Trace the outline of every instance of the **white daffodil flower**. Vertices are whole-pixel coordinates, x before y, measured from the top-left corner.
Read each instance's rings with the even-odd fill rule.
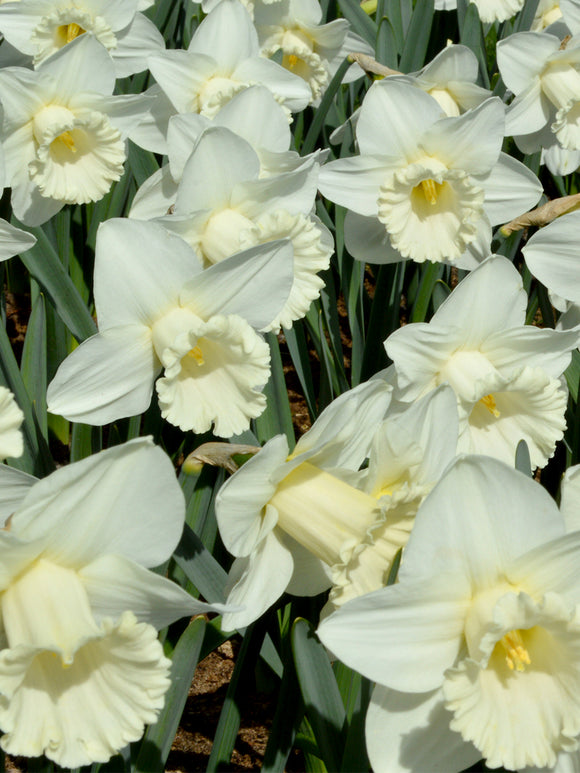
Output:
[[[529,270],[552,292],[576,305],[580,303],[580,273],[578,269],[578,261],[580,257],[577,234],[580,223],[580,212],[572,212],[558,218],[535,233],[522,249]]]
[[[98,425],[144,412],[150,403],[156,378],[163,372],[156,385],[162,416],[185,431],[207,432],[214,422],[216,434],[226,437],[242,432],[265,409],[266,397],[260,392],[270,375],[268,344],[254,331],[268,325],[286,301],[292,282],[291,245],[285,241],[262,245],[235,256],[204,271],[191,247],[158,224],[115,218],[100,225],[96,246],[94,291],[99,333],[86,340],[63,361],[47,391],[48,410],[74,420]]]
[[[224,545],[236,558],[230,570],[228,604],[243,607],[241,611],[224,614],[222,626],[226,631],[240,628],[255,620],[286,591],[296,595],[316,595],[331,586],[330,572],[332,565],[344,563],[380,514],[378,500],[347,482],[351,478],[358,478],[358,470],[368,453],[374,431],[390,404],[391,387],[378,379],[359,386],[337,398],[322,413],[309,431],[302,436],[291,455],[286,437],[280,434],[272,439],[222,486],[216,497],[216,516]]]
[[[504,134],[504,106],[498,98],[490,99],[461,116],[443,118],[441,107],[434,98],[407,83],[388,78],[373,85],[365,97],[356,130],[361,155],[331,162],[321,169],[319,188],[327,198],[349,209],[345,224],[345,239],[348,249],[355,258],[374,263],[388,263],[406,259],[450,262],[462,268],[474,268],[489,252],[492,225],[531,208],[541,195],[542,188],[536,177],[520,163],[500,152]]]
[[[506,115],[506,134],[513,135],[518,147],[525,153],[536,152],[540,147],[544,149],[543,160],[554,174],[566,174],[574,170],[580,163],[580,39],[572,37],[562,49],[559,37],[548,33],[534,32],[523,32],[512,35],[497,44],[497,62],[504,82],[516,97],[510,105]]]
[[[578,332],[542,329],[524,324],[527,299],[519,274],[508,259],[493,255],[457,286],[428,323],[412,323],[394,332],[384,343],[388,354],[393,361],[394,398],[410,403],[442,383],[449,383],[457,395],[460,426],[459,450],[471,453],[484,453],[512,464],[518,442],[523,439],[527,442],[533,467],[542,467],[553,454],[556,442],[564,436],[567,393],[560,378],[571,360],[571,350],[578,346]]]
[[[267,177],[296,169],[315,160],[320,163],[325,152],[318,151],[305,157],[290,149],[291,133],[285,112],[269,90],[262,86],[256,85],[237,93],[211,120],[205,116],[192,113],[171,116],[168,123],[166,150],[169,162],[152,175],[137,191],[129,215],[138,219],[149,219],[165,215],[174,206],[178,187],[185,165],[202,133],[212,125],[228,129],[246,140],[257,154],[260,161],[259,177]]]
[[[17,218],[28,225],[38,225],[46,221],[68,203],[85,203],[99,200],[121,176],[126,155],[126,137],[149,109],[150,99],[141,95],[111,96],[115,83],[115,76],[113,64],[105,49],[92,36],[83,35],[33,71],[22,68],[7,68],[0,71],[0,101],[5,109],[1,135],[6,163],[6,182],[12,189],[12,207]]]
[[[21,456],[23,452],[23,439],[22,432],[20,428],[24,420],[24,416],[15,399],[14,395],[5,387],[0,386],[0,459],[4,460],[8,457],[16,458]]]
[[[336,19],[326,24],[321,24],[322,10],[317,0],[283,0],[274,3],[258,0],[254,5],[254,23],[259,37],[262,55],[269,58],[281,50],[283,67],[304,79],[310,86],[312,92],[311,103],[317,104],[339,66],[349,53],[356,52],[374,56],[374,49],[359,36],[351,32],[349,22],[345,19]],[[363,76],[365,72],[355,63],[348,70],[342,82],[351,82]]]
[[[445,385],[399,415],[389,416],[390,388],[380,380],[373,380],[342,395],[329,406],[299,442],[291,455],[284,435],[273,438],[219,490],[216,501],[216,512],[222,540],[236,558],[230,572],[228,603],[246,608],[224,616],[223,628],[231,629],[247,625],[261,615],[284,591],[298,595],[314,595],[331,586],[330,597],[325,613],[364,593],[385,586],[396,552],[406,544],[418,507],[457,452],[457,411],[453,391]],[[366,454],[370,457],[368,470],[358,471]]]
[[[113,60],[117,77],[124,77],[146,69],[148,55],[165,48],[163,38],[153,23],[142,14],[138,0],[53,0],[20,0],[16,2],[1,3],[0,12],[0,30],[8,42],[17,49],[33,58],[34,65],[38,66],[50,56],[83,34],[90,33],[106,48]]]
[[[289,329],[293,322],[306,314],[312,301],[318,298],[324,283],[317,273],[328,268],[334,248],[334,241],[329,231],[311,212],[314,205],[319,165],[312,159],[293,171],[260,179],[260,158],[247,142],[226,128],[217,127],[206,130],[197,143],[184,168],[177,192],[173,213],[156,221],[185,239],[195,251],[203,267],[218,263],[243,249],[287,237],[292,241],[294,280],[288,299],[278,315],[271,322],[267,330],[279,330],[281,324]]]
[[[483,756],[489,768],[554,768],[558,753],[577,750],[580,731],[580,584],[577,568],[580,555],[580,532],[566,533],[564,520],[547,492],[531,479],[489,457],[460,457],[420,507],[402,562],[397,584],[354,600],[322,622],[317,633],[324,644],[346,663],[377,683],[366,718],[366,739],[370,762],[377,773],[399,773],[422,770],[461,771]]]
[[[148,570],[167,561],[182,534],[185,512],[184,501],[169,458],[147,438],[141,438],[64,467],[41,480],[0,465],[1,507],[5,523],[0,535],[2,559],[0,610],[3,638],[0,653],[0,745],[8,754],[34,757],[43,754],[63,767],[72,768],[106,761],[128,743],[140,739],[146,723],[154,723],[169,685],[170,662],[164,655],[155,630],[185,615],[223,610],[197,601],[172,582]]]
[[[211,118],[237,93],[255,84],[261,84],[270,90],[279,102],[290,111],[302,110],[310,100],[310,88],[301,78],[289,72],[279,65],[260,56],[257,32],[247,11],[237,0],[224,0],[209,14],[195,31],[187,51],[173,50],[149,57],[149,67],[157,82],[179,113],[199,113]]]

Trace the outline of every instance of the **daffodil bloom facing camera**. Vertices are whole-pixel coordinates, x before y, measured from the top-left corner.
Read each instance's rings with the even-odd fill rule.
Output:
[[[484,453],[512,464],[518,442],[523,439],[527,442],[533,466],[543,467],[554,451],[556,442],[564,435],[567,393],[561,377],[570,361],[571,351],[578,346],[578,332],[542,329],[524,324],[527,300],[520,276],[509,260],[499,256],[491,256],[457,286],[428,323],[412,323],[394,332],[385,342],[386,351],[394,363],[390,372],[395,388],[394,397],[404,402],[412,402],[442,383],[449,383],[456,395],[459,412],[459,451],[473,453]]]
[[[345,19],[336,19],[326,24],[321,24],[322,10],[317,0],[283,0],[273,3],[260,0],[254,4],[254,22],[259,36],[262,55],[272,57],[277,51],[282,51],[282,66],[305,80],[312,90],[311,102],[318,104],[323,93],[334,74],[348,53],[355,52],[374,55],[374,50],[361,38],[350,31],[350,23]],[[350,82],[363,77],[363,71],[356,63],[348,70],[343,82]]]
[[[196,112],[211,118],[236,94],[252,85],[260,84],[268,88],[288,111],[302,110],[309,102],[311,90],[301,78],[289,72],[279,65],[260,56],[258,37],[250,16],[242,4],[235,0],[223,0],[212,10],[195,31],[187,50],[174,50],[150,56],[149,67],[157,82],[179,113]]]
[[[178,618],[215,609],[190,597],[182,588],[147,569],[166,562],[181,536],[185,512],[184,500],[169,458],[146,437],[105,451],[59,470],[41,480],[7,467],[0,467],[2,529],[0,535],[2,570],[0,581],[0,612],[3,639],[0,654],[0,746],[10,754],[32,757],[43,754],[66,769],[106,761],[127,744],[141,738],[146,723],[154,723],[170,683],[168,662],[155,631]]]
[[[420,262],[427,260],[449,262],[463,268],[474,268],[489,252],[492,224],[505,221],[511,211],[516,215],[530,208],[540,197],[542,189],[536,177],[521,164],[500,152],[504,134],[504,107],[499,99],[490,99],[459,117],[444,117],[440,104],[425,92],[395,78],[387,78],[372,86],[365,97],[356,129],[360,155],[331,162],[321,169],[319,188],[327,198],[349,209],[345,224],[345,238],[348,249],[355,258],[375,263],[387,263],[408,259]]]
[[[117,77],[124,77],[146,69],[148,56],[154,52],[164,48],[163,38],[153,23],[142,14],[138,0],[118,0],[104,3],[97,0],[20,0],[16,2],[3,3],[0,9],[0,30],[8,42],[20,51],[32,57],[35,67],[79,36],[90,33],[108,50],[114,62]]]
[[[318,273],[328,268],[334,248],[332,235],[319,219],[312,215],[319,167],[314,158],[304,160],[299,168],[282,174],[259,178],[260,158],[245,140],[224,127],[211,127],[203,133],[186,163],[177,191],[173,213],[157,219],[158,223],[181,236],[195,251],[202,265],[209,266],[220,262],[243,249],[285,238],[291,239],[294,277],[288,300],[267,329],[278,330],[281,324],[287,328],[306,314],[312,301],[319,296],[324,283]]]
[[[317,635],[337,657],[377,683],[366,718],[366,739],[370,762],[377,773],[428,770],[461,771],[483,756],[490,768],[554,768],[559,753],[576,751],[580,732],[580,586],[577,569],[580,549],[580,532],[567,534],[563,519],[549,494],[530,478],[489,457],[466,456],[456,461],[419,509],[402,561],[397,584],[351,601],[321,623]]]
[[[6,182],[12,189],[12,205],[15,216],[27,225],[37,225],[46,221],[68,203],[85,203],[99,200],[121,176],[126,155],[126,138],[149,110],[150,98],[140,95],[111,96],[115,83],[114,66],[105,49],[92,36],[84,35],[55,54],[35,71],[19,68],[6,68],[0,71],[0,101],[5,109],[1,135],[6,161]]]
[[[99,333],[86,340],[63,361],[47,391],[48,410],[74,420],[98,425],[144,412],[150,403],[156,378],[162,416],[185,431],[206,432],[214,425],[216,434],[226,437],[242,432],[265,409],[266,399],[261,390],[269,379],[270,348],[256,330],[267,326],[286,301],[292,282],[291,246],[285,241],[272,242],[248,250],[203,271],[194,251],[181,239],[155,223],[113,218],[100,226],[97,236],[94,290]]]

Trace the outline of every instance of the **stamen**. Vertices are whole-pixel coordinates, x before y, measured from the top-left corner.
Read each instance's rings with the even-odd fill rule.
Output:
[[[297,65],[299,60],[298,56],[294,54],[290,54],[287,58],[288,67],[293,70]]]
[[[76,23],[71,23],[66,26],[66,42],[69,43],[76,38],[86,32],[81,26]]]
[[[201,348],[198,346],[194,346],[186,355],[195,359],[199,367],[206,363],[205,362]]]
[[[66,147],[74,153],[76,153],[77,149],[75,145],[73,137],[69,131],[65,131],[59,135],[56,139],[64,143]]]
[[[521,672],[525,671],[526,666],[531,664],[531,660],[528,652],[525,647],[521,634],[519,630],[512,630],[505,635],[499,642],[506,652],[506,663],[509,669]]]
[[[499,418],[501,414],[497,408],[494,398],[492,394],[489,394],[480,399],[480,401],[485,407],[495,418]]]
[[[435,181],[432,179],[429,179],[421,181],[421,185],[425,198],[431,205],[435,205],[437,202],[437,190]]]

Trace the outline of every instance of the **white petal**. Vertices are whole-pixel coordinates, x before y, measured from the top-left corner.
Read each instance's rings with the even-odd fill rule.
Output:
[[[44,557],[61,565],[79,568],[103,553],[118,553],[146,567],[158,566],[166,560],[175,548],[183,530],[184,508],[183,494],[176,481],[172,464],[163,451],[152,444],[150,438],[142,438],[107,450],[57,470],[32,486],[12,520],[12,533],[26,540],[42,539],[46,545]]]
[[[528,325],[516,328],[500,331],[488,337],[482,345],[481,350],[500,371],[506,373],[520,368],[524,359],[526,367],[541,367],[546,373],[554,378],[558,378],[570,364],[570,351],[578,346],[580,333],[572,331],[568,332],[559,330],[543,329]]]
[[[170,169],[167,165],[162,167],[144,182],[137,192],[131,206],[129,217],[142,220],[146,220],[165,215],[175,202],[177,191],[177,186],[170,173]]]
[[[150,329],[139,325],[131,325],[107,329],[86,340],[62,362],[47,391],[47,404],[49,412],[68,417],[70,420],[102,425],[123,417],[137,415],[144,412],[150,404],[153,391],[153,383],[160,367],[152,346]]]
[[[147,60],[149,55],[160,49],[164,48],[163,38],[153,22],[140,13],[134,16],[131,23],[117,33],[117,48],[111,51],[116,70],[117,78],[125,77],[144,70],[148,67]]]
[[[580,277],[577,270],[578,264],[577,230],[580,219],[580,213],[572,212],[557,219],[544,228],[537,231],[530,239],[523,250],[524,256],[530,271],[548,287],[563,297],[576,303],[580,302]]]
[[[497,48],[498,65],[505,83],[508,88],[517,95],[526,88],[535,77],[539,76],[547,58],[559,48],[560,40],[554,36],[542,33],[526,32],[512,35],[498,43]]]
[[[422,146],[427,152],[442,161],[450,168],[456,168],[475,175],[488,173],[497,160],[500,152],[504,134],[504,106],[500,99],[492,98],[473,110],[461,116],[441,119],[433,124],[426,132],[421,141]]]
[[[23,436],[20,428],[24,420],[24,414],[17,404],[14,396],[6,387],[0,387],[0,459],[5,459],[9,457],[15,458],[21,456],[23,452]]]
[[[545,542],[560,536],[564,530],[563,522],[551,497],[534,481],[497,460],[486,457],[459,457],[427,497],[419,509],[399,574],[401,584],[405,578],[415,581],[420,577],[450,570],[453,565],[461,568],[477,587],[485,587],[504,573],[517,556]]]
[[[368,454],[372,440],[372,436],[379,422],[383,419],[391,401],[391,387],[382,380],[373,380],[359,385],[337,397],[320,415],[309,430],[300,438],[292,455],[293,459],[308,453],[308,462],[325,469],[342,468],[357,470]]]
[[[278,539],[274,532],[270,532],[249,557],[236,559],[230,571],[229,582],[232,586],[227,598],[227,605],[236,605],[244,607],[243,611],[223,614],[222,629],[226,631],[238,629],[248,625],[262,615],[282,594],[286,589],[293,573],[293,560],[290,552]]]
[[[183,284],[201,271],[197,256],[185,242],[157,224],[120,218],[109,220],[99,226],[95,260],[94,294],[100,330],[116,326],[141,324],[149,325],[176,302]]]
[[[33,476],[4,464],[0,464],[0,522],[3,528],[6,528],[8,519],[20,505],[29,489],[38,479]]]
[[[293,250],[291,241],[284,239],[252,247],[208,268],[197,276],[195,280],[186,284],[180,294],[181,304],[190,308],[200,317],[206,319],[215,314],[241,316],[257,329],[265,329],[281,311],[288,298],[293,282]]]
[[[317,633],[324,645],[347,665],[376,682],[406,692],[420,693],[434,689],[442,684],[445,670],[454,663],[462,643],[465,612],[470,593],[466,579],[459,574],[445,577],[441,573],[432,576],[429,582],[399,584],[366,594],[347,603],[320,623]]]
[[[140,622],[146,622],[159,630],[180,618],[215,611],[211,605],[202,603],[187,593],[175,583],[146,569],[123,556],[107,554],[97,558],[77,573],[88,596],[92,612],[99,624],[104,618],[118,619],[127,609],[132,612]]]
[[[54,54],[39,67],[40,72],[51,76],[58,84],[58,92],[61,99],[69,99],[80,92],[93,92],[105,95],[112,94],[115,82],[115,67],[105,47],[91,35],[81,35]]]
[[[548,121],[550,116],[550,108],[548,100],[542,93],[540,80],[536,80],[522,92],[510,105],[506,113],[506,123],[505,128],[506,136],[528,134],[542,129]]]
[[[213,11],[209,14],[196,31],[189,46],[189,50],[196,53],[211,56],[219,63],[224,72],[231,72],[237,64],[258,53],[259,48],[257,34],[247,10],[240,3],[229,0],[222,3]]]
[[[384,225],[376,216],[366,217],[350,210],[346,212],[344,228],[345,243],[348,250],[355,259],[381,265],[405,260],[398,250],[393,248],[388,234]]]
[[[439,308],[433,318],[437,325],[457,325],[461,319],[464,347],[477,348],[480,343],[499,329],[520,326],[524,323],[527,298],[519,275],[511,262],[501,256],[493,256],[485,261],[457,286],[453,292]]]
[[[0,218],[0,261],[5,260],[15,255],[26,251],[36,244],[36,237],[29,233],[13,226],[4,220]]]
[[[201,209],[218,209],[229,205],[234,187],[238,183],[258,178],[260,166],[257,154],[247,142],[229,130],[221,127],[211,127],[201,136],[184,168],[181,182],[179,186],[175,210],[177,214],[183,214]]]
[[[383,159],[377,156],[356,156],[331,162],[323,167],[320,172],[318,187],[325,197],[364,216],[376,216],[378,211],[378,199],[380,188],[389,170]]]
[[[492,225],[498,223],[506,222],[533,207],[538,201],[543,192],[543,188],[537,177],[524,165],[506,154],[501,153],[498,162],[487,177],[481,181],[485,192],[485,200],[484,209]]]
[[[408,84],[385,79],[374,84],[367,94],[364,100],[356,131],[361,152],[365,155],[371,154],[400,162],[415,160],[411,157],[416,151],[417,145],[426,129],[442,116],[442,109],[434,99],[424,92]]]
[[[235,556],[248,556],[260,542],[268,531],[274,527],[276,521],[269,519],[267,523],[263,522],[264,509],[276,490],[276,483],[270,476],[285,464],[288,453],[288,444],[284,435],[278,435],[268,441],[264,447],[244,464],[237,472],[222,485],[217,494],[215,502],[215,511],[221,537],[227,549]]]
[[[449,730],[450,714],[445,708],[441,689],[428,693],[403,694],[377,684],[373,691],[366,718],[365,733],[368,755],[375,773],[415,773],[427,770],[431,773],[456,773],[469,767],[482,757],[472,744],[465,743],[460,734]]]
[[[566,524],[567,531],[575,531],[580,530],[580,465],[574,465],[566,470],[561,483],[560,496],[560,510]]]

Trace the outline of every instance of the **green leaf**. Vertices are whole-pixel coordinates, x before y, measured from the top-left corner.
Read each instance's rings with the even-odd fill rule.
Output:
[[[296,735],[304,714],[304,704],[298,684],[293,662],[290,657],[285,664],[276,707],[262,765],[262,773],[284,773],[286,766]]]
[[[416,298],[411,315],[411,322],[421,322],[425,321],[434,288],[437,282],[441,277],[445,267],[440,263],[429,262],[423,264],[420,269],[421,273],[421,277]]]
[[[433,288],[432,297],[432,301],[435,312],[438,309],[451,293],[451,290],[447,284],[441,280],[437,280]]]
[[[271,359],[271,376],[263,391],[267,399],[267,408],[255,421],[255,433],[260,442],[264,442],[278,434],[285,434],[288,440],[290,451],[295,447],[294,431],[279,346],[277,338],[273,333],[267,333],[266,339],[270,347]]]
[[[361,8],[358,0],[338,0],[338,4],[343,15],[350,23],[354,32],[359,35],[374,47],[377,33],[376,26],[366,13]]]
[[[480,75],[485,88],[489,88],[489,80],[487,68],[485,41],[479,16],[476,5],[470,2],[466,9],[464,18],[460,28],[460,42],[471,49],[478,59]]]
[[[179,725],[195,670],[197,666],[205,631],[206,624],[204,618],[196,618],[188,626],[180,638],[173,653],[171,672],[171,685],[165,697],[165,703],[156,723],[148,728],[140,745],[135,770],[139,773],[163,771]]]
[[[317,638],[311,625],[305,619],[298,619],[293,625],[291,637],[295,666],[307,716],[310,723],[323,760],[329,772],[340,770],[344,747],[344,733],[346,725],[346,716],[342,700],[332,668],[325,649]]]
[[[32,307],[24,342],[20,367],[23,379],[34,410],[40,431],[46,442],[48,442],[48,427],[46,403],[47,375],[47,349],[45,304],[43,295],[39,294]]]
[[[54,463],[46,442],[42,436],[30,398],[17,363],[4,325],[0,324],[0,382],[13,392],[17,403],[24,414],[24,422],[22,426],[24,445],[24,452],[21,457],[9,460],[11,466],[37,476],[42,477],[54,469]]]
[[[316,146],[316,142],[321,132],[329,109],[332,103],[336,93],[340,87],[344,76],[351,63],[346,57],[338,68],[325,91],[319,106],[316,111],[309,129],[302,145],[301,154],[306,155],[312,152]]]
[[[102,428],[79,423],[73,423],[72,428],[71,453],[70,458],[71,463],[85,458],[102,450]]]
[[[240,706],[244,697],[250,689],[254,666],[258,655],[265,631],[264,618],[248,627],[238,654],[231,680],[228,687],[222,711],[219,719],[207,768],[207,773],[215,773],[229,763],[235,743],[240,724]]]
[[[228,575],[203,544],[200,538],[185,523],[182,537],[174,552],[173,559],[209,603],[225,602],[225,587]]]
[[[307,404],[311,419],[315,419],[317,414],[315,388],[312,376],[310,357],[303,322],[300,320],[293,324],[292,328],[283,330],[287,346]]]
[[[20,258],[30,273],[43,289],[61,319],[79,342],[96,333],[96,327],[88,309],[71,279],[65,270],[51,242],[41,227],[27,228],[37,239],[37,243],[30,249],[22,254]],[[16,222],[17,226],[22,227],[20,223]]]
[[[529,451],[527,443],[523,439],[519,441],[516,449],[515,458],[515,468],[519,471],[531,477],[532,475],[532,471]]]
[[[417,0],[410,22],[404,47],[402,53],[399,67],[402,72],[406,73],[418,70],[422,67],[425,61],[434,14],[434,0]]]
[[[576,404],[578,402],[578,398],[580,378],[580,353],[576,348],[572,353],[572,358],[570,364],[564,373],[569,390],[573,400]]]

